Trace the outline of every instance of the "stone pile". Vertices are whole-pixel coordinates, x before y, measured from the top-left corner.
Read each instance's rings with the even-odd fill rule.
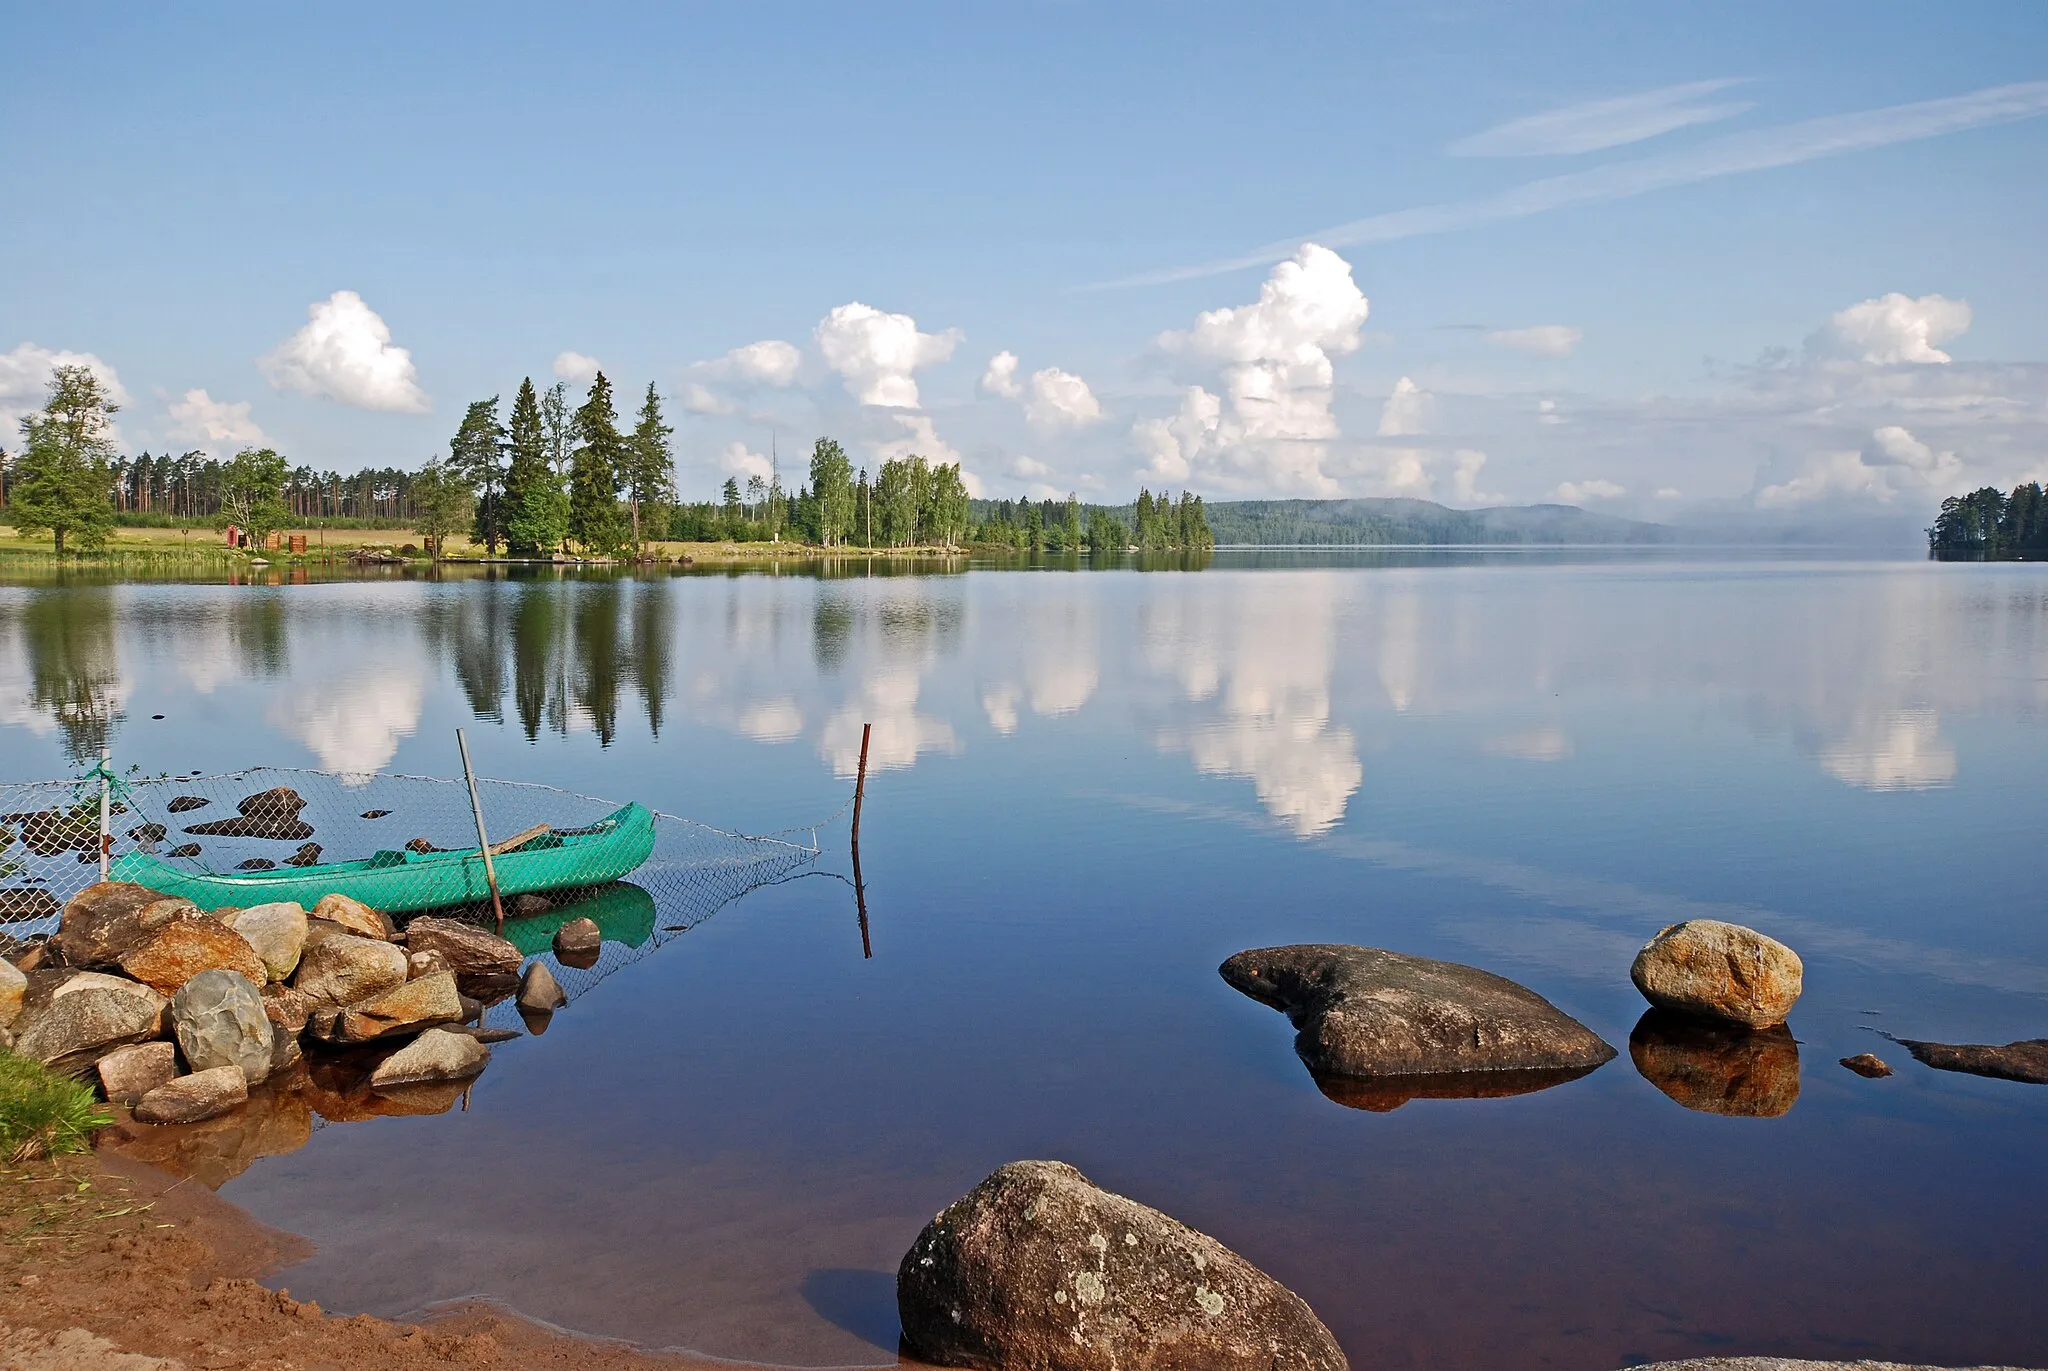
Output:
[[[89,1080],[142,1124],[191,1124],[232,1111],[275,1076],[327,1069],[372,1092],[468,1083],[489,1064],[489,1043],[514,1035],[477,1027],[484,1005],[518,994],[520,1010],[535,1031],[566,1001],[552,975],[502,937],[457,920],[422,915],[401,930],[387,915],[336,892],[308,910],[293,902],[203,912],[191,902],[127,882],[92,885],[63,906],[58,930],[45,940],[16,945],[0,966],[0,1046]],[[293,822],[296,810],[282,803],[243,814],[255,823]]]

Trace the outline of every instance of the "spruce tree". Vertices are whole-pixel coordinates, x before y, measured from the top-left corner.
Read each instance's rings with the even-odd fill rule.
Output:
[[[490,557],[504,537],[504,471],[502,463],[506,432],[497,415],[498,396],[470,404],[451,444],[447,469],[468,484],[474,496],[473,538]]]
[[[637,549],[643,542],[643,522],[648,528],[666,522],[661,513],[674,499],[672,427],[665,424],[656,385],[649,383],[628,446],[628,464],[619,481],[628,496],[633,546]]]
[[[549,437],[541,403],[529,378],[522,381],[511,412],[509,428],[510,464],[505,477],[505,535],[510,555],[518,557],[545,557],[557,551],[567,533],[568,499],[550,459]]]
[[[618,432],[610,381],[599,371],[584,404],[574,413],[577,444],[571,459],[568,532],[586,552],[609,556],[619,550],[625,535],[618,506],[620,475],[630,461],[626,439]]]

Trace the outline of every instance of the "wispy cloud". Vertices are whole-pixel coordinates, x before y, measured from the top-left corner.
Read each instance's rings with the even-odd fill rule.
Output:
[[[1104,283],[1108,287],[1153,285],[1206,277],[1269,264],[1292,255],[1306,240],[1333,247],[1358,246],[1479,227],[1571,206],[1617,200],[1684,185],[2029,118],[2048,113],[2048,80],[1995,87],[1957,96],[1807,120],[1771,128],[1731,134],[1678,151],[1536,180],[1494,195],[1376,215],[1270,243],[1236,257]]]
[[[1474,157],[1513,157],[1575,155],[1642,141],[1684,127],[1728,119],[1754,108],[1751,101],[1704,103],[1702,98],[1742,83],[1744,78],[1724,78],[1681,84],[1645,92],[1575,104],[1512,120],[1458,141],[1447,149],[1452,155]]]

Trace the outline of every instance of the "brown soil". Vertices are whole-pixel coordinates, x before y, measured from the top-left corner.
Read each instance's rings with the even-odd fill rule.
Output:
[[[192,1371],[231,1368],[259,1371],[424,1371],[428,1368],[577,1368],[581,1371],[739,1371],[734,1363],[639,1351],[622,1343],[573,1337],[488,1306],[457,1306],[418,1324],[331,1315],[255,1279],[309,1254],[305,1240],[265,1227],[196,1181],[183,1181],[131,1158],[99,1153],[0,1171],[0,1367],[8,1371]]]

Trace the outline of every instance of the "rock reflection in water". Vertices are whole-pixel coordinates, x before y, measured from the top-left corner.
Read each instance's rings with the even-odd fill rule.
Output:
[[[1505,1071],[1475,1071],[1378,1077],[1369,1080],[1310,1072],[1323,1096],[1349,1108],[1386,1114],[1415,1099],[1484,1099],[1505,1098],[1533,1093],[1576,1080],[1598,1069],[1597,1065],[1577,1068]]]
[[[1738,1117],[1777,1117],[1789,1112],[1800,1095],[1798,1045],[1785,1024],[1759,1031],[1708,1022],[1652,1008],[1636,1025],[1630,1036],[1630,1056],[1641,1076],[1674,1101],[1694,1111]]]

